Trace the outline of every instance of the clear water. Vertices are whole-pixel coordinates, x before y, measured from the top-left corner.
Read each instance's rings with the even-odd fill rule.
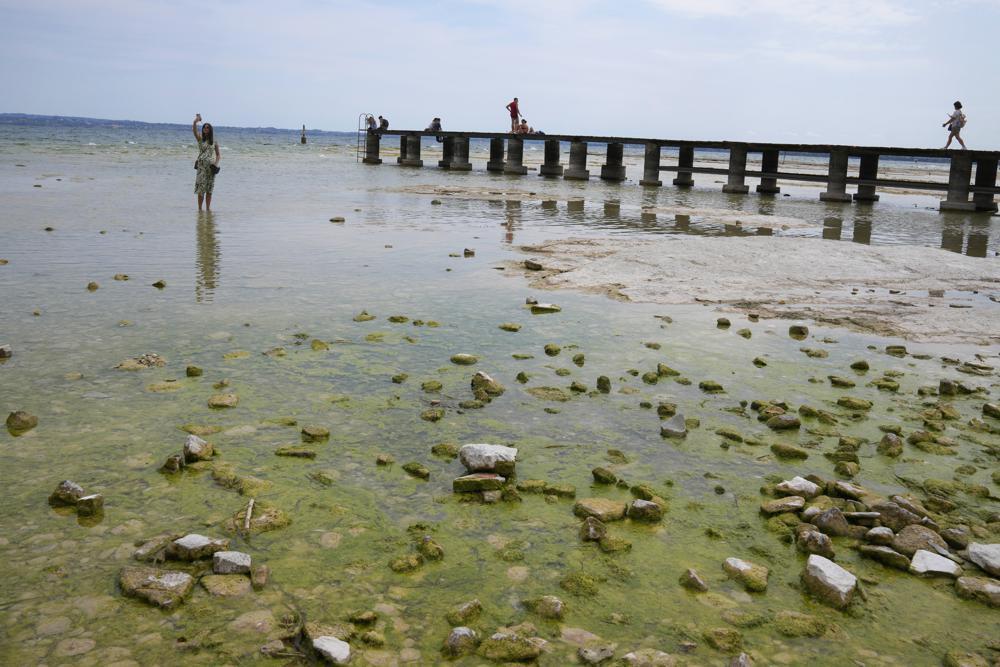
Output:
[[[980,412],[981,398],[954,401],[963,418],[946,431],[960,443],[954,457],[911,449],[894,462],[874,454],[879,424],[922,425],[917,387],[957,374],[938,357],[997,359],[997,349],[908,344],[930,359],[893,358],[877,351],[894,341],[814,326],[807,344],[787,338],[787,321],[734,322],[721,331],[709,306],[657,307],[568,292],[536,295],[562,305],[562,313],[534,317],[524,307],[526,284],[497,269],[523,243],[574,235],[733,234],[710,215],[644,216],[643,207],[686,206],[801,218],[808,224],[774,232],[861,242],[936,245],[992,260],[999,243],[996,217],[939,215],[928,197],[887,196],[871,208],[819,204],[815,190],[790,188],[788,198],[730,197],[706,178],[692,191],[487,175],[481,148],[469,174],[397,168],[386,145],[380,168],[356,164],[352,136],[314,135],[305,147],[291,131],[219,131],[224,154],[211,216],[194,210],[192,139],[182,130],[2,126],[0,135],[0,284],[0,341],[12,344],[16,354],[0,366],[0,408],[38,414],[39,427],[19,437],[0,431],[6,510],[0,516],[0,658],[6,664],[250,664],[267,662],[258,648],[280,631],[252,625],[288,615],[333,624],[357,609],[378,609],[386,646],[377,650],[354,641],[358,664],[438,663],[447,609],[476,596],[484,603],[480,631],[528,620],[552,643],[542,664],[571,664],[576,650],[558,624],[534,617],[519,600],[552,593],[568,603],[564,627],[585,629],[618,644],[617,655],[645,646],[673,653],[692,665],[721,665],[727,657],[702,641],[703,630],[725,626],[723,610],[799,611],[825,617],[832,627],[820,638],[787,638],[769,624],[743,630],[745,647],[763,664],[935,665],[949,648],[981,650],[1000,633],[996,611],[957,598],[948,582],[922,580],[858,558],[846,541],[837,543],[838,560],[865,580],[869,599],[845,615],[820,606],[797,590],[803,557],[768,529],[756,510],[766,475],[835,474],[826,458],[841,434],[866,438],[858,482],[884,494],[903,490],[898,477],[951,479],[963,463],[976,469],[962,481],[988,486],[996,462],[983,452],[1000,441],[964,426]],[[232,543],[272,569],[272,581],[263,591],[232,599],[210,597],[200,586],[178,610],[166,613],[120,595],[115,580],[140,539],[167,531],[223,535],[221,523],[249,500],[216,484],[207,469],[166,478],[156,468],[185,441],[181,425],[219,425],[211,440],[237,472],[271,482],[256,498],[291,514],[291,526]],[[647,482],[671,502],[662,526],[612,524],[609,531],[632,542],[632,551],[611,557],[579,541],[571,502],[526,495],[520,504],[463,503],[450,489],[462,466],[429,452],[439,442],[495,442],[519,447],[518,478],[573,484],[579,496],[630,497],[626,490],[591,486],[593,466],[609,466],[630,482]],[[755,397],[821,406],[841,416],[839,425],[778,434],[731,408]],[[106,497],[104,520],[92,523],[47,506],[48,492],[67,477]],[[447,555],[412,574],[393,574],[386,563],[412,550],[408,526],[423,522]],[[811,452],[805,463],[782,463],[766,447],[722,446],[715,429],[729,425],[767,441],[797,443]],[[539,401],[514,379],[522,370],[533,388],[612,378],[613,393],[577,395],[564,404]],[[771,567],[769,591],[752,597],[724,576],[720,562],[733,555]],[[702,424],[681,443],[660,439],[657,413],[639,405],[672,400]],[[324,424],[332,435],[312,461],[275,457],[277,446],[298,443],[302,424]],[[497,377],[508,391],[481,410],[462,410],[472,373],[480,368]],[[945,523],[984,523],[998,502],[962,493]],[[651,371],[659,361],[679,369],[694,384],[645,384],[627,370]],[[848,393],[824,380],[862,357],[874,368]],[[852,423],[834,403],[844,393],[875,400],[869,419]],[[575,597],[558,583],[578,571],[602,580],[595,597]],[[508,202],[500,195],[459,198],[412,192],[435,187],[524,194],[527,201]],[[167,358],[167,366],[133,373],[114,369],[117,362],[149,351]],[[241,403],[228,411],[207,408],[213,383],[226,378]],[[709,594],[691,595],[676,584],[685,568],[695,567],[712,586]],[[865,383],[892,369],[903,373],[899,394],[881,392]],[[415,480],[400,469],[409,460],[426,464],[431,479]],[[728,392],[706,396],[696,386],[704,378],[720,381]],[[438,327],[389,323],[391,314],[440,323]],[[448,363],[456,351],[480,356],[472,368]],[[446,417],[432,424],[419,416],[439,400]],[[805,357],[802,345],[829,350],[826,360]],[[163,394],[149,389],[172,378],[181,389]],[[611,464],[608,449],[624,451],[630,463]],[[444,383],[439,394],[420,390],[429,378]],[[392,454],[396,466],[376,467],[378,453]],[[188,364],[204,367],[204,377],[185,378]],[[554,358],[541,351],[551,341],[565,348]],[[497,329],[503,321],[523,324],[518,334]],[[378,317],[369,323],[352,321],[362,309]],[[268,422],[282,416],[298,420],[294,428]],[[519,548],[524,559],[511,561],[503,546]],[[329,342],[329,351],[312,351],[312,338]],[[569,361],[579,351],[587,356],[582,368]],[[428,141],[424,164],[437,162]],[[974,378],[995,391],[996,378]],[[280,345],[283,358],[262,354]]]

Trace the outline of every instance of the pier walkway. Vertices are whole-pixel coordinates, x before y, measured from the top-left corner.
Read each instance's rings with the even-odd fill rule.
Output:
[[[421,137],[440,137],[444,153],[438,167],[459,171],[470,171],[469,139],[489,139],[490,155],[486,171],[522,175],[528,171],[523,162],[525,142],[544,142],[544,163],[538,168],[541,176],[580,180],[590,179],[587,161],[589,144],[606,146],[606,157],[598,176],[605,181],[624,181],[626,177],[623,161],[624,145],[644,146],[643,173],[640,186],[662,187],[661,172],[674,172],[673,186],[690,187],[694,185],[694,174],[726,175],[727,179],[722,191],[734,194],[749,193],[748,178],[760,179],[755,192],[765,195],[779,194],[778,180],[826,183],[826,190],[820,194],[820,200],[834,202],[877,202],[879,188],[900,188],[946,192],[946,198],[940,202],[940,211],[997,211],[997,179],[1000,151],[955,150],[887,147],[718,141],[693,141],[604,136],[554,135],[518,135],[494,132],[437,132],[413,130],[386,130],[368,133],[365,138],[364,164],[381,164],[380,144],[383,137],[396,136],[400,140],[398,163],[403,166],[421,167]],[[880,157],[942,158],[951,161],[948,182],[939,182],[878,178]],[[782,153],[812,155],[828,158],[827,174],[779,171]],[[694,166],[694,154],[699,148],[729,152],[729,168]],[[663,148],[678,149],[675,164],[663,164]],[[761,155],[761,170],[747,170],[748,155]],[[561,142],[569,143],[568,165],[562,165]],[[848,175],[851,158],[858,158],[857,176]],[[854,195],[847,192],[847,185],[858,186]]]

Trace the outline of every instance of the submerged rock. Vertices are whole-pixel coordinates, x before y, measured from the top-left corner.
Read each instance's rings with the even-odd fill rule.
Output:
[[[768,581],[769,571],[767,567],[759,565],[740,559],[734,557],[730,557],[725,560],[723,564],[723,568],[728,575],[743,585],[747,591],[756,592],[761,592],[766,590]]]
[[[505,390],[504,386],[498,381],[483,371],[479,371],[473,377],[471,381],[471,388],[475,397],[479,400],[488,401],[493,397],[499,396],[503,394]]]
[[[453,608],[446,616],[446,620],[453,626],[461,626],[473,623],[480,616],[482,609],[481,603],[477,598],[469,601],[462,603]]]
[[[660,432],[662,437],[677,439],[687,438],[687,427],[685,418],[683,414],[676,414],[661,425]]]
[[[249,578],[243,575],[231,574],[208,574],[201,578],[200,583],[210,595],[218,597],[237,597],[247,594],[251,589],[251,584]]]
[[[50,495],[48,499],[49,504],[53,506],[76,506],[78,502],[85,494],[83,488],[78,484],[70,480],[63,480]]]
[[[535,303],[530,305],[530,311],[534,314],[544,314],[561,312],[561,308],[557,305],[549,303]]]
[[[10,413],[6,420],[6,426],[12,435],[19,435],[28,431],[36,427],[38,423],[38,417],[25,411],[18,410]]]
[[[467,493],[500,490],[507,479],[499,475],[490,473],[474,473],[457,478],[453,482],[453,491],[457,493]]]
[[[546,595],[538,598],[523,600],[522,604],[527,608],[543,618],[549,619],[560,620],[563,618],[565,611],[565,604],[556,596]]]
[[[304,425],[301,430],[301,437],[304,442],[318,442],[326,440],[329,438],[330,432],[328,428],[318,425]]]
[[[806,566],[802,574],[802,582],[807,591],[820,601],[837,609],[844,609],[851,603],[857,587],[857,578],[848,571],[827,558],[814,554],[809,556]]]
[[[430,470],[422,464],[418,462],[410,462],[402,466],[403,470],[412,476],[422,479],[429,479],[430,475]]]
[[[450,359],[451,362],[457,365],[472,365],[478,362],[478,357],[474,355],[463,353],[454,354]]]
[[[592,517],[602,522],[614,521],[623,519],[626,512],[626,506],[623,502],[602,498],[585,498],[577,501],[574,506],[573,511],[575,515],[585,518]]]
[[[103,512],[104,498],[101,494],[91,494],[81,497],[78,501],[76,507],[78,516],[86,517],[97,516]]]
[[[238,395],[231,393],[227,393],[225,394],[218,394],[211,396],[208,400],[208,407],[218,409],[235,407],[239,401]]]
[[[770,449],[773,454],[779,458],[784,459],[806,459],[809,455],[807,451],[798,447],[784,443],[775,443],[770,446]]]
[[[960,598],[978,601],[991,607],[1000,608],[1000,581],[985,577],[976,577],[964,576],[956,579],[956,593]]]
[[[559,402],[565,402],[570,400],[570,396],[562,389],[555,387],[542,386],[544,387],[532,387],[525,390],[531,395],[536,398],[543,400]]]
[[[828,627],[826,621],[818,617],[793,611],[782,611],[775,615],[775,627],[779,633],[787,637],[818,637],[823,635]]]
[[[194,580],[190,574],[179,571],[163,570],[147,567],[125,567],[119,573],[119,585],[124,595],[131,597],[137,597],[161,608],[170,609],[180,604],[193,588]]]
[[[210,443],[195,435],[188,435],[183,448],[183,456],[186,463],[209,460],[213,457],[214,449]]]
[[[579,531],[581,541],[599,541],[605,537],[607,532],[606,526],[598,519],[593,516],[587,516],[581,524]]]
[[[669,654],[655,649],[646,648],[624,654],[621,659],[623,665],[627,667],[675,667],[678,665],[677,658]]]
[[[443,652],[446,656],[455,658],[474,653],[479,644],[479,637],[475,630],[464,626],[453,627],[444,643]]]
[[[501,631],[495,633],[481,643],[478,650],[478,656],[497,662],[525,662],[535,660],[541,653],[541,649],[538,644],[516,633],[507,631]]]

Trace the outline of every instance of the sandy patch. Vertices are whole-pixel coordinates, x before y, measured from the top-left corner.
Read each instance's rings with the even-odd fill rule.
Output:
[[[758,312],[765,317],[802,318],[878,334],[928,342],[1000,343],[1000,262],[994,259],[972,258],[938,249],[908,246],[868,246],[806,238],[770,237],[714,237],[676,236],[653,240],[595,239],[568,239],[519,248],[544,267],[542,271],[527,271],[521,262],[510,262],[510,274],[526,275],[534,288],[569,288],[601,293],[623,300],[669,304],[714,302],[726,309]]]

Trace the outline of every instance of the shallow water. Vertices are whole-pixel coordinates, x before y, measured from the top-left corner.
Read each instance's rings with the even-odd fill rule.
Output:
[[[378,609],[387,646],[375,651],[355,642],[360,664],[435,663],[449,627],[443,616],[454,605],[477,596],[484,603],[480,631],[527,620],[553,643],[543,664],[572,663],[576,647],[560,638],[560,626],[525,611],[518,601],[551,593],[567,601],[566,628],[583,628],[619,645],[617,655],[646,646],[681,655],[684,642],[697,642],[686,664],[721,665],[726,657],[701,640],[704,629],[725,626],[722,610],[801,611],[828,618],[832,627],[820,638],[783,638],[770,623],[744,630],[744,646],[764,664],[936,665],[948,648],[980,650],[1000,633],[997,611],[958,598],[946,582],[921,580],[861,559],[840,541],[837,560],[864,579],[869,599],[844,615],[820,606],[797,590],[803,557],[766,527],[756,508],[766,476],[816,473],[832,479],[837,434],[866,438],[857,482],[884,494],[904,491],[897,477],[950,479],[963,463],[977,468],[962,481],[989,486],[998,436],[966,429],[983,399],[955,399],[962,418],[946,431],[959,442],[957,456],[931,455],[910,447],[896,463],[875,454],[879,424],[901,424],[905,434],[922,426],[917,387],[960,376],[940,356],[997,363],[998,349],[909,344],[929,359],[884,355],[889,340],[814,326],[806,343],[789,339],[786,321],[734,321],[730,330],[717,329],[711,307],[626,304],[566,291],[534,295],[560,304],[561,314],[530,315],[525,284],[497,269],[519,244],[574,234],[738,233],[710,215],[644,217],[642,208],[676,206],[794,217],[808,224],[774,232],[852,241],[935,245],[992,258],[999,242],[996,217],[940,215],[903,196],[865,208],[817,203],[814,189],[789,190],[791,198],[731,197],[706,184],[691,191],[486,175],[477,160],[470,174],[357,165],[350,138],[320,136],[303,148],[279,133],[247,133],[226,144],[213,215],[193,211],[193,149],[181,133],[122,138],[110,131],[4,129],[0,139],[0,259],[0,336],[16,353],[0,367],[0,407],[38,414],[40,426],[19,437],[0,431],[7,509],[0,518],[0,634],[5,664],[253,664],[269,633],[253,630],[289,614],[331,624],[360,609]],[[166,477],[156,468],[182,446],[189,423],[217,425],[218,460],[272,484],[255,498],[289,512],[292,525],[232,543],[272,569],[272,582],[263,591],[232,599],[212,598],[200,586],[176,612],[162,612],[116,592],[117,572],[131,561],[134,541],[167,531],[223,535],[221,523],[249,500],[218,485],[207,470]],[[611,557],[578,540],[572,502],[525,494],[521,503],[465,503],[450,490],[462,466],[429,452],[439,442],[492,442],[519,447],[518,478],[573,484],[578,496],[630,497],[627,490],[592,486],[591,468],[605,465],[632,483],[647,482],[671,502],[663,524],[652,528],[623,521],[609,531],[632,542],[632,551]],[[727,411],[755,397],[816,405],[839,415],[836,427],[807,421],[801,433],[773,433],[747,413]],[[88,523],[46,505],[50,490],[67,477],[107,498],[103,521]],[[423,522],[447,555],[410,575],[390,572],[387,562],[412,550],[408,526]],[[715,430],[725,424],[772,442],[798,443],[811,451],[805,463],[777,462],[766,447],[722,446]],[[575,395],[565,403],[540,402],[514,379],[522,370],[533,388],[612,378],[613,393]],[[733,555],[771,567],[769,590],[751,596],[724,576],[720,562]],[[682,443],[660,438],[657,412],[639,405],[663,400],[702,422]],[[314,461],[275,457],[277,446],[297,443],[302,424],[324,424],[332,433]],[[507,392],[482,409],[462,410],[473,372],[482,369],[500,379]],[[998,502],[962,493],[950,521],[983,522]],[[413,186],[528,193],[528,201],[505,202],[502,194],[462,198],[412,193]],[[664,378],[652,386],[626,372],[653,370],[662,361],[694,381],[689,387]],[[868,419],[854,422],[834,402],[844,393],[876,401]],[[575,596],[558,585],[580,571],[601,579],[596,597]],[[114,369],[117,362],[149,352],[166,357],[167,366],[133,373]],[[830,388],[828,374],[856,377],[849,363],[862,357],[873,366],[852,391]],[[213,411],[205,403],[223,377],[241,400],[237,408]],[[676,585],[685,568],[696,567],[713,591],[695,596]],[[902,371],[898,394],[865,385],[886,371]],[[432,473],[426,482],[400,470],[408,461],[422,461]],[[696,387],[705,378],[722,382],[727,393],[707,396]],[[437,399],[446,410],[439,423],[419,418]],[[456,351],[480,356],[473,368],[448,363]],[[804,346],[828,349],[828,359],[811,359],[798,350]],[[441,325],[390,324],[391,314]],[[172,378],[180,389],[159,394],[149,388]],[[396,466],[375,467],[377,453],[393,454]],[[624,451],[630,463],[609,463],[608,449]],[[444,383],[438,394],[420,390],[429,378]],[[205,368],[201,378],[184,377],[189,363]],[[518,334],[497,329],[503,321],[523,324]],[[551,341],[564,347],[554,358],[541,351]],[[329,342],[329,351],[312,351],[312,338]],[[972,379],[996,392],[996,377]],[[353,322],[363,308],[378,319]],[[293,416],[296,427],[268,423]],[[286,356],[263,355],[279,345]]]

